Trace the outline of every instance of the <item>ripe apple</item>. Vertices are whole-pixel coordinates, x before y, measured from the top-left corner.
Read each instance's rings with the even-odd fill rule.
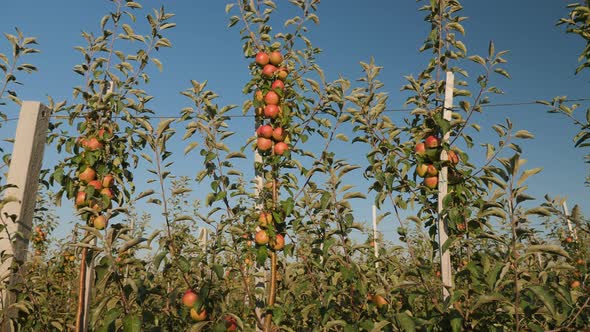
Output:
[[[263,211],[263,212],[260,213],[259,216],[258,220],[261,227],[266,227],[272,223],[273,219],[272,213]]]
[[[87,204],[86,199],[86,193],[83,191],[81,191],[77,193],[75,201],[75,205],[79,208],[84,206]]]
[[[288,69],[284,67],[282,67],[278,69],[277,76],[279,79],[284,81],[287,78],[288,74]]]
[[[102,143],[95,137],[91,137],[93,138],[88,139],[85,146],[88,150],[93,151],[97,150],[103,147]]]
[[[278,70],[275,66],[271,64],[266,64],[268,65],[265,65],[262,71],[262,75],[267,78],[271,78],[275,73]]]
[[[568,243],[572,243],[573,241],[573,237],[569,236],[567,237],[566,237],[565,241]]]
[[[189,290],[186,290],[182,298],[182,302],[184,306],[192,308],[197,302],[199,298],[197,294],[193,291],[191,289],[187,289]]]
[[[428,176],[436,176],[438,173],[438,171],[434,165],[430,164],[431,165],[427,165],[427,172],[426,172]]]
[[[269,151],[272,147],[272,141],[269,139],[263,137],[259,137],[257,140],[257,147],[259,151],[264,152]]]
[[[101,181],[97,180],[93,180],[93,181],[88,182],[88,186],[90,186],[94,187],[96,191],[99,191],[103,189]]]
[[[425,147],[428,148],[434,148],[438,147],[439,143],[438,138],[434,136],[430,135],[432,136],[428,136],[425,140]]]
[[[376,306],[380,308],[381,307],[388,304],[387,300],[382,296],[377,294],[377,295],[372,296],[372,301]]]
[[[579,288],[581,285],[580,281],[576,280],[572,282],[571,282],[570,286],[572,289]]]
[[[105,188],[109,188],[113,185],[114,181],[114,176],[109,174],[104,176],[102,182],[102,186]]]
[[[259,230],[255,235],[255,243],[258,245],[266,245],[269,241],[269,237],[266,231],[262,230]]]
[[[284,141],[286,134],[282,127],[278,127],[274,129],[272,133],[272,137],[276,142],[280,142]]]
[[[264,66],[268,64],[269,62],[269,56],[267,53],[260,51],[262,52],[258,52],[255,57],[255,62],[260,66]]]
[[[103,188],[100,192],[100,194],[105,196],[111,199],[115,196],[110,188]]]
[[[278,155],[283,155],[289,148],[287,144],[283,142],[279,142],[275,144],[274,149],[274,153]]]
[[[90,167],[86,167],[86,169],[79,174],[79,179],[85,183],[89,183],[91,181],[95,180],[96,176],[96,172]]]
[[[277,251],[279,251],[283,249],[285,245],[285,240],[283,235],[279,234],[277,234],[273,245],[272,248],[273,249]]]
[[[272,91],[269,91],[265,96],[264,100],[267,105],[278,105],[279,101],[279,96],[276,92]]]
[[[433,189],[437,188],[438,184],[438,177],[436,176],[429,176],[431,177],[426,177],[424,180],[424,185],[429,188],[432,189]]]
[[[264,109],[264,113],[265,117],[271,118],[273,119],[277,117],[279,113],[279,107],[276,105],[266,105]]]
[[[191,308],[190,312],[190,316],[193,320],[198,321],[203,321],[206,319],[207,315],[205,309],[202,309],[199,313],[195,308]]]
[[[460,160],[458,154],[454,152],[456,151],[450,150],[447,155],[448,155],[448,159],[453,165],[457,165],[458,164]]]
[[[426,164],[419,164],[416,168],[416,172],[420,177],[424,178],[426,174],[428,169],[428,165]]]
[[[94,228],[99,229],[97,230],[102,230],[106,228],[108,224],[108,220],[105,216],[101,215],[94,217],[93,224]]]
[[[415,147],[415,151],[416,155],[418,155],[422,156],[426,154],[426,150],[425,145],[422,141],[421,143],[417,143]]]
[[[226,331],[235,331],[239,328],[238,327],[236,319],[229,315],[224,317],[225,323]]]
[[[273,135],[273,128],[269,125],[261,125],[257,131],[259,137],[263,137],[268,139],[272,137]]]
[[[278,51],[272,51],[269,56],[269,60],[271,64],[276,66],[280,64],[283,60],[282,54]]]
[[[271,88],[273,89],[277,89],[284,90],[285,86],[282,80],[276,80],[272,83]]]

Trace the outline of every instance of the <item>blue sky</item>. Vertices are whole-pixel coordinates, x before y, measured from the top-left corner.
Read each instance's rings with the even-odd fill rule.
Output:
[[[566,14],[565,1],[535,0],[498,0],[493,2],[483,1],[464,1],[467,33],[465,40],[470,54],[486,52],[489,40],[494,40],[497,50],[509,50],[507,69],[512,75],[511,81],[497,77],[494,83],[505,91],[505,95],[493,97],[492,103],[508,103],[549,99],[558,95],[566,95],[572,98],[590,98],[588,73],[573,76],[583,41],[576,36],[566,35],[561,27],[554,27],[557,19]],[[389,94],[389,108],[402,108],[406,96],[399,91],[404,82],[404,75],[419,74],[428,57],[417,52],[430,27],[422,21],[424,14],[416,10],[423,4],[412,1],[370,0],[324,0],[319,7],[320,25],[312,27],[311,40],[324,51],[318,61],[329,79],[336,79],[340,74],[352,80],[361,76],[359,61],[368,61],[373,56],[377,64],[384,67],[380,78]],[[220,94],[220,104],[241,104],[246,97],[240,93],[248,78],[247,60],[242,57],[240,38],[237,29],[227,29],[228,16],[224,13],[225,1],[149,1],[141,2],[145,8],[159,7],[163,2],[167,11],[175,13],[176,28],[167,31],[174,48],[163,50],[158,56],[164,64],[164,72],[151,70],[152,81],[145,89],[156,98],[152,106],[162,116],[177,116],[180,109],[191,104],[178,93],[188,87],[191,79],[209,82],[208,88]],[[109,1],[61,1],[22,0],[3,2],[0,17],[0,31],[12,33],[17,25],[26,35],[38,37],[41,53],[26,60],[38,66],[40,73],[20,78],[24,85],[17,90],[23,100],[45,100],[48,94],[57,100],[71,99],[72,87],[81,83],[79,77],[71,68],[82,60],[73,47],[82,44],[81,31],[98,31],[100,17],[112,8]],[[530,193],[541,199],[544,194],[568,196],[568,205],[580,204],[588,214],[588,190],[583,184],[588,167],[583,163],[584,151],[573,149],[572,138],[577,131],[566,118],[546,113],[544,107],[533,105],[491,108],[475,118],[485,129],[478,138],[483,142],[496,142],[489,127],[509,116],[517,128],[531,131],[537,139],[521,143],[528,168],[543,167],[544,171],[529,182]],[[201,167],[197,159],[191,166],[179,152],[176,156],[175,174],[193,176]],[[236,119],[231,123],[241,140],[251,134],[252,126],[251,119]],[[364,156],[357,150],[340,144],[335,151],[353,162],[364,163]],[[367,201],[355,203],[357,217],[370,219],[372,194]],[[279,10],[278,21],[293,14],[286,0],[278,0]],[[390,239],[397,224],[392,221],[381,226]],[[1,129],[2,138],[13,137],[14,126],[8,125]],[[45,159],[56,160],[54,149],[48,147]],[[6,111],[11,118],[17,116],[17,108],[9,107]],[[0,52],[8,52],[8,43],[0,41]],[[398,122],[404,113],[392,113],[392,118]],[[67,206],[59,214],[71,214],[72,208]],[[173,150],[182,151],[184,147],[179,145]],[[275,32],[281,31],[282,25],[277,25]],[[481,161],[482,155],[472,157]],[[145,12],[137,17],[143,19]]]

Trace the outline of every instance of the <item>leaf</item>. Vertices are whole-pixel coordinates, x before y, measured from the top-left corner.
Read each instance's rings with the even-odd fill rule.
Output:
[[[126,332],[140,332],[141,330],[141,321],[140,316],[136,314],[137,315],[132,315],[126,316],[123,320],[123,331]]]
[[[390,324],[390,322],[386,321],[380,321],[374,325],[372,330],[370,331],[373,332],[377,332],[381,331],[384,327]]]
[[[200,144],[197,142],[192,142],[187,145],[187,146],[184,150],[184,154],[186,155],[196,147]]]
[[[556,312],[555,311],[554,299],[553,295],[549,292],[547,292],[543,286],[537,285],[532,285],[527,288],[530,290],[540,299],[551,314],[553,316],[555,316]]]
[[[531,176],[539,173],[542,169],[543,168],[533,168],[535,169],[530,169],[523,172],[517,183],[518,186],[522,185],[522,184],[527,178]]]
[[[529,245],[525,253],[525,255],[530,255],[538,253],[556,255],[564,257],[569,259],[569,255],[568,254],[564,249],[557,245]]]
[[[135,2],[127,2],[126,5],[127,7],[141,9],[142,7],[139,3]]]
[[[344,194],[343,198],[344,200],[356,198],[366,199],[366,196],[363,194],[359,192],[352,192]]]
[[[142,198],[146,197],[155,193],[156,192],[152,189],[150,189],[145,191],[144,191],[138,195],[135,199],[136,200],[138,200]]]
[[[534,135],[528,131],[526,130],[518,130],[514,135],[515,137],[523,139],[530,139],[534,138]]]

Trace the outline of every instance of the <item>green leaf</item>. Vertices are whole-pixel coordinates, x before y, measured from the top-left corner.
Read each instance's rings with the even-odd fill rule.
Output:
[[[551,314],[553,317],[556,314],[553,295],[549,292],[542,286],[538,285],[532,285],[527,288],[530,290],[542,301],[544,305]]]
[[[530,169],[523,172],[517,183],[518,186],[522,185],[523,182],[526,181],[527,178],[531,176],[539,173],[542,169],[543,168],[533,168],[535,169]]]
[[[568,254],[564,249],[557,245],[529,245],[525,253],[525,255],[530,255],[538,253],[556,255],[561,256],[566,258],[570,258]]]
[[[514,135],[515,137],[523,139],[530,139],[534,138],[534,135],[528,131],[526,130],[518,130]]]
[[[123,331],[126,332],[140,332],[141,330],[141,320],[140,316],[136,314],[137,315],[132,315],[126,316],[123,320]]]

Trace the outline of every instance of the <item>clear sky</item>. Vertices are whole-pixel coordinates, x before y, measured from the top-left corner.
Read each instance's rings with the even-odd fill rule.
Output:
[[[467,33],[465,40],[470,54],[486,52],[489,40],[494,40],[497,50],[509,49],[507,69],[512,75],[511,81],[497,77],[495,84],[505,91],[505,95],[492,98],[492,103],[524,102],[564,95],[574,98],[590,98],[589,72],[573,75],[583,43],[580,37],[563,34],[563,28],[554,26],[557,19],[566,14],[565,1],[539,0],[498,0],[491,1],[464,1]],[[408,0],[323,0],[319,7],[320,25],[313,27],[311,38],[315,45],[324,50],[318,61],[329,79],[336,79],[340,74],[352,80],[362,76],[358,61],[368,61],[373,55],[377,64],[383,67],[381,79],[390,95],[388,108],[403,108],[405,95],[399,91],[404,82],[403,76],[421,72],[427,58],[417,52],[430,27],[422,21],[424,14],[416,10],[423,4]],[[148,93],[157,96],[152,106],[161,116],[176,116],[181,108],[189,106],[188,100],[178,93],[190,86],[190,80],[209,81],[208,87],[221,95],[220,104],[241,104],[246,97],[240,93],[248,78],[247,60],[242,57],[240,39],[237,29],[228,29],[224,9],[226,1],[215,0],[173,1],[142,1],[144,8],[159,7],[163,2],[167,11],[175,13],[176,28],[167,31],[174,48],[163,50],[158,56],[164,64],[164,73],[151,70],[152,81],[147,87]],[[45,101],[48,94],[57,100],[71,99],[72,86],[80,84],[80,77],[71,70],[82,58],[72,47],[83,44],[80,31],[98,31],[100,18],[112,8],[109,1],[72,1],[19,0],[2,2],[0,9],[0,31],[12,33],[16,25],[27,35],[37,37],[42,52],[27,59],[38,67],[40,72],[20,79],[25,85],[18,89],[21,99]],[[567,119],[546,113],[544,107],[532,105],[488,109],[474,119],[487,129],[477,138],[484,142],[496,142],[488,127],[510,116],[517,128],[531,131],[537,139],[521,143],[528,168],[543,167],[544,171],[529,181],[530,193],[541,200],[545,193],[568,196],[570,207],[579,203],[588,215],[590,193],[583,183],[588,168],[583,161],[584,150],[574,150],[572,140],[576,130]],[[182,157],[183,146],[178,145],[173,174],[194,176],[202,165]],[[253,131],[251,119],[236,119],[231,123],[241,141]],[[358,150],[339,145],[335,151],[354,162],[363,163],[365,158]],[[371,195],[367,201],[354,204],[358,218],[370,218]],[[278,0],[280,19],[293,14],[286,0]],[[14,125],[1,128],[1,139],[13,136]],[[398,223],[389,223],[381,226],[388,236]],[[17,109],[9,106],[6,110],[10,118],[17,116]],[[47,148],[46,159],[56,159],[53,148]],[[9,52],[7,41],[1,40],[0,52]],[[392,113],[392,118],[401,117],[404,113]],[[275,31],[280,31],[283,25],[277,25]],[[72,213],[69,208],[59,213]],[[483,155],[472,159],[481,161]],[[143,20],[146,13],[137,16]]]

